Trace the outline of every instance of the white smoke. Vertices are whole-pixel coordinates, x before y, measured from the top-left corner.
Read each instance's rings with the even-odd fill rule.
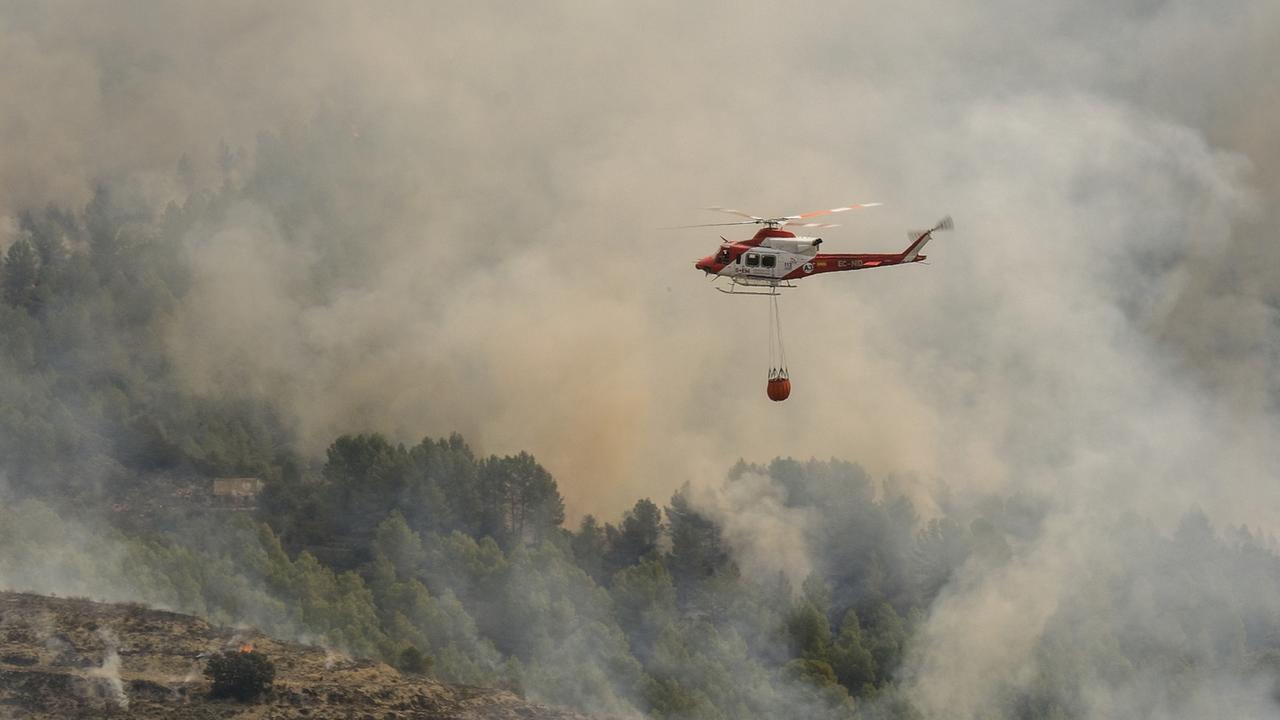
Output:
[[[118,708],[127,710],[129,705],[129,699],[125,691],[124,684],[120,674],[121,662],[117,647],[117,641],[113,633],[103,630],[99,634],[105,645],[104,655],[102,663],[99,667],[89,669],[86,673],[87,677],[100,680],[106,688],[112,701]]]
[[[730,481],[719,484],[700,484],[689,487],[688,496],[691,506],[717,524],[736,561],[746,575],[753,577],[776,577],[780,573],[786,576],[793,588],[798,588],[814,569],[808,539],[808,529],[813,525],[816,514],[812,508],[787,506],[786,490],[764,473],[745,472]]]

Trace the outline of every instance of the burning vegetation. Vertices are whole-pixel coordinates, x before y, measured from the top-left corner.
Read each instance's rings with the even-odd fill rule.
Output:
[[[238,651],[227,651],[210,657],[207,661],[204,673],[211,683],[210,693],[214,698],[229,697],[245,702],[256,700],[271,689],[275,676],[275,665],[261,653],[254,651],[253,643],[244,643],[239,646]]]

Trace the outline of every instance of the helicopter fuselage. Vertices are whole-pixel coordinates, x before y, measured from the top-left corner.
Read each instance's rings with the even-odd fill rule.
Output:
[[[715,254],[702,258],[694,263],[695,267],[710,275],[729,278],[736,284],[774,286],[813,275],[922,261],[926,257],[918,253],[930,233],[924,233],[901,253],[828,254],[819,252],[818,248],[823,242],[821,238],[799,237],[786,230],[765,227],[749,240],[733,242],[725,241]]]

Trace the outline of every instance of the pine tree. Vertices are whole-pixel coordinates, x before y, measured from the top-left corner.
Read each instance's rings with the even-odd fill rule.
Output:
[[[581,520],[578,532],[572,537],[571,546],[575,561],[597,584],[605,585],[605,556],[608,546],[605,531],[593,515],[588,514]]]
[[[719,527],[712,520],[692,509],[682,489],[672,496],[671,503],[665,510],[671,542],[671,550],[668,557],[668,565],[682,596],[686,596],[694,584],[710,578],[729,564],[729,555]]]
[[[4,300],[12,306],[30,310],[32,305],[39,271],[36,252],[27,238],[21,238],[11,245],[5,256],[3,264],[3,272],[0,282],[2,286]]]
[[[619,529],[607,524],[606,531],[610,547],[607,558],[606,569],[610,576],[621,569],[635,564],[651,553],[657,550],[659,540],[664,529],[661,520],[661,510],[650,500],[646,498],[638,501],[632,509],[626,513]]]
[[[552,530],[564,522],[564,505],[555,481],[550,474],[527,453],[523,452],[515,456],[491,457],[482,462],[479,471],[481,495],[481,532],[498,540],[505,545],[539,542],[550,536]]]
[[[832,667],[839,682],[854,696],[864,696],[873,689],[876,675],[875,661],[871,653],[863,644],[863,635],[858,617],[855,610],[851,609],[846,612],[840,626],[839,633],[832,646],[830,654]]]

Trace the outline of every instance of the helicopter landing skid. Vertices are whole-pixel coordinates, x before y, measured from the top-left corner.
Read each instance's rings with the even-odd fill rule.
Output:
[[[716,286],[716,290],[725,294],[736,295],[763,295],[768,296],[780,294],[779,290],[783,288],[794,288],[795,286],[788,281],[772,282],[745,282],[732,278],[729,289]],[[757,290],[738,290],[738,286],[753,288],[762,288]]]

